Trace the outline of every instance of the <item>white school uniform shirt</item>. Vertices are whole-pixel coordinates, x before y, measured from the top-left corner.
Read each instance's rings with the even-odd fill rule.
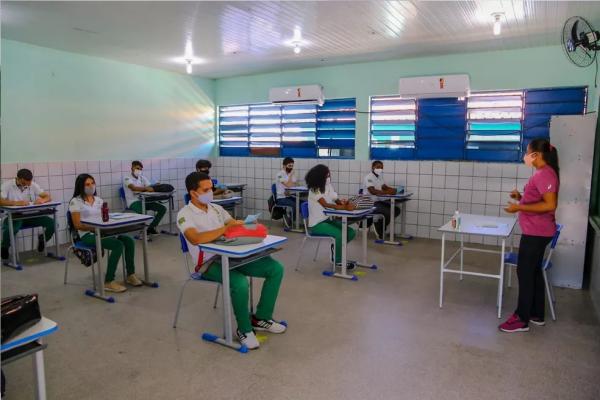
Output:
[[[368,190],[369,187],[373,187],[377,190],[381,190],[385,184],[383,177],[383,173],[377,176],[372,172],[365,176],[364,181],[363,195],[366,195],[371,197],[373,201],[383,200],[376,196],[371,194]]]
[[[71,199],[69,203],[69,210],[71,213],[78,212],[80,213],[80,218],[83,219],[88,218],[101,217],[101,212],[102,206],[104,201],[99,196],[94,196],[94,201],[92,205],[86,202],[79,196]],[[90,231],[78,231],[80,237],[81,237]]]
[[[211,203],[208,204],[207,211],[202,210],[190,202],[179,211],[177,215],[177,227],[183,235],[188,228],[194,228],[200,232],[211,231],[222,227],[232,219],[229,213],[219,205]],[[204,273],[216,255],[216,253],[200,251],[199,246],[191,244],[186,238],[188,249],[193,260],[195,260],[196,266],[202,266],[198,271]]]
[[[292,182],[296,183],[297,182],[295,170],[294,170],[289,174],[283,169],[276,174],[275,180],[277,197],[278,198],[282,198],[286,197],[286,187],[282,184],[289,180],[290,176],[292,177]]]
[[[334,203],[338,199],[338,195],[334,190],[332,184],[326,184],[324,195],[317,189],[316,191],[312,190],[309,190],[308,199],[309,216],[308,223],[308,227],[313,227],[319,223],[324,221],[328,219],[324,212],[324,207],[319,203],[319,199],[324,198],[327,203]]]
[[[136,193],[127,186],[132,185],[139,187],[146,187],[151,185],[150,181],[143,175],[141,175],[137,178],[131,174],[127,175],[129,176],[124,177],[123,182],[123,188],[125,193],[125,197],[127,205],[129,208],[133,202],[140,200],[139,199]]]
[[[16,201],[24,201],[34,202],[40,195],[45,192],[38,184],[32,181],[30,186],[27,189],[23,190],[17,186],[16,179],[13,178],[3,183],[0,188],[0,198],[5,200]]]

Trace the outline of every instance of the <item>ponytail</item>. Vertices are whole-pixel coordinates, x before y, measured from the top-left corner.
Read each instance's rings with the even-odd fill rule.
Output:
[[[534,139],[528,145],[532,153],[533,152],[537,152],[541,153],[544,161],[554,170],[556,174],[558,179],[560,180],[559,169],[559,162],[557,149],[546,139],[542,138]]]

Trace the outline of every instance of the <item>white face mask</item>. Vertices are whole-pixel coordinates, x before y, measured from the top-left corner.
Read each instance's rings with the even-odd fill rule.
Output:
[[[84,189],[85,194],[89,196],[94,195],[94,194],[96,190],[96,186],[94,185],[90,186],[86,186]]]
[[[376,168],[378,169],[374,169],[373,172],[377,175],[381,175],[383,173],[383,169],[381,168]]]
[[[326,182],[326,184],[331,184],[331,178],[329,177],[327,177]]]
[[[134,169],[133,171],[133,175],[136,177],[140,177],[142,173],[142,171],[138,169]]]
[[[197,195],[197,193],[195,196],[197,200],[198,201],[203,204],[208,204],[212,202],[213,200],[213,192],[212,190],[208,192],[201,195]]]

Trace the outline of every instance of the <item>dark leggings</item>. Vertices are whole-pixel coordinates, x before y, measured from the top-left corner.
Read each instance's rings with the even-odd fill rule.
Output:
[[[517,271],[519,283],[519,289],[518,306],[516,312],[519,317],[523,322],[528,323],[531,317],[544,319],[545,307],[545,289],[543,275],[542,264],[544,257],[545,249],[552,239],[552,237],[522,235],[520,242],[519,249]]]

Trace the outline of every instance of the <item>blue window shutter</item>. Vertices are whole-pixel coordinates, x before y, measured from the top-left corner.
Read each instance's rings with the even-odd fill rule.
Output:
[[[322,106],[317,107],[316,146],[318,156],[328,158],[354,158],[356,121],[356,98],[340,99],[326,100]]]
[[[417,112],[417,102],[413,99],[403,99],[396,95],[391,96],[372,96],[370,99],[370,118],[369,122],[370,142],[370,155],[372,159],[414,159],[416,155],[415,146],[415,135]]]
[[[435,98],[433,99],[420,99],[417,103],[416,138],[416,155],[418,159],[431,160],[458,160],[463,159],[464,148],[465,112],[465,101],[457,98]]]

